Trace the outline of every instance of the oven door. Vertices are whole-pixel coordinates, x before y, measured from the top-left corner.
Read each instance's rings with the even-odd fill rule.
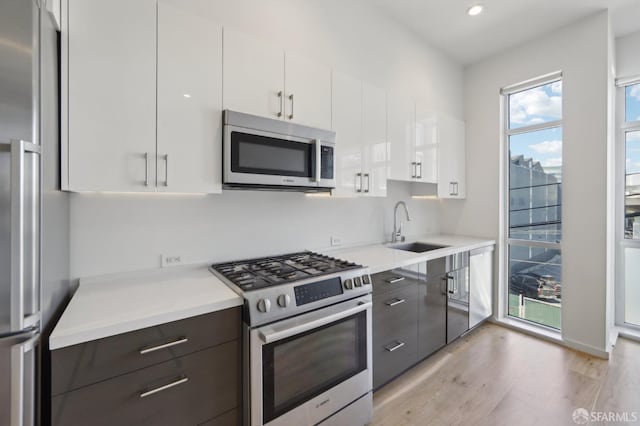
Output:
[[[224,183],[228,185],[254,185],[316,187],[320,185],[316,171],[319,142],[309,139],[226,125],[224,136]]]
[[[368,295],[250,331],[250,413],[251,425],[310,425],[317,424],[348,405],[371,392],[372,387],[371,326],[371,296]]]

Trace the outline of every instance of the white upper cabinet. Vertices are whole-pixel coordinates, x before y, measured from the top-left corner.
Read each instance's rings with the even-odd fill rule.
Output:
[[[332,130],[336,132],[336,150],[335,154],[336,168],[336,187],[332,194],[340,196],[354,196],[363,192],[364,186],[362,168],[363,157],[362,140],[362,82],[345,74],[334,72],[332,82]]]
[[[68,162],[63,170],[63,189],[82,191],[217,193],[221,191],[222,59],[222,30],[220,26],[187,12],[180,6],[172,6],[168,0],[105,1],[97,0],[68,0],[63,3],[68,20],[63,22],[62,79],[68,86],[63,85],[62,127]]]
[[[387,140],[386,111],[386,94],[384,90],[363,82],[362,87],[362,104],[363,112],[362,116],[363,140],[363,165],[362,165],[364,185],[363,191],[370,196],[387,196],[387,181],[389,173],[389,144]]]
[[[325,129],[331,129],[331,69],[327,67],[292,53],[285,52],[285,97],[284,101],[285,120],[309,126]]]
[[[224,108],[250,114],[289,121],[300,124],[327,129],[331,127],[331,71],[328,67],[292,53],[274,47],[260,40],[231,29],[224,28]]]
[[[438,183],[438,198],[466,198],[466,175],[465,171],[466,165],[465,124],[464,122],[456,118],[444,115],[439,115],[436,120],[437,126],[437,133],[439,152]]]
[[[186,12],[161,0],[158,4],[158,31],[157,168],[157,191],[213,193],[221,192],[222,114],[222,27],[191,12]]]
[[[224,108],[249,114],[267,117],[284,119],[285,96],[284,91],[284,51],[235,30],[224,28],[224,48],[223,71],[224,79],[223,90]]]
[[[416,129],[415,104],[413,100],[399,96],[390,94],[387,98],[387,131],[390,151],[389,152],[390,170],[389,179],[404,181],[414,181],[416,174],[415,133]]]
[[[429,183],[438,183],[438,148],[437,139],[436,118],[432,111],[422,102],[416,101],[416,120],[415,127],[416,131],[415,144],[415,181]]]
[[[343,196],[386,196],[388,169],[388,145],[386,135],[386,95],[384,91],[345,74],[334,72],[332,83],[332,128],[336,133],[336,188],[332,195]]]
[[[67,176],[63,176],[63,188],[75,191],[155,191],[156,111],[156,0],[69,0],[66,5],[68,14],[67,30],[68,40],[63,49],[63,77],[68,83],[67,92],[63,95],[68,107],[63,109],[63,123],[68,125],[66,141],[68,153]]]

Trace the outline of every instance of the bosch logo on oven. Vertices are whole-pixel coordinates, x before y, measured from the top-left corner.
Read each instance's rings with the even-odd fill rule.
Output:
[[[316,405],[316,408],[319,408],[328,403],[329,403],[330,399],[327,399],[323,401]]]

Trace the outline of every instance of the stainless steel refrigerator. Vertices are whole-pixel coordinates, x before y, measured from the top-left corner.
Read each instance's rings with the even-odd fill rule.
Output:
[[[28,426],[41,423],[41,407],[47,403],[41,396],[46,388],[46,369],[41,361],[42,348],[46,346],[46,336],[59,310],[68,296],[68,268],[69,208],[67,195],[59,190],[59,123],[58,34],[53,19],[38,0],[0,0],[0,426]]]

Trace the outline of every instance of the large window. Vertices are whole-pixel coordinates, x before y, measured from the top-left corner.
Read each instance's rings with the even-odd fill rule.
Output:
[[[562,198],[562,80],[558,75],[535,82],[504,90],[505,102],[505,118],[506,182],[506,230],[508,278],[508,315],[560,330],[561,280]]]
[[[624,86],[624,107],[621,137],[624,154],[624,165],[620,165],[624,172],[623,182],[620,189],[624,191],[623,202],[624,212],[622,230],[622,260],[624,267],[622,272],[624,285],[621,292],[624,302],[622,306],[618,305],[623,310],[622,321],[629,325],[640,327],[640,84],[637,80]]]

